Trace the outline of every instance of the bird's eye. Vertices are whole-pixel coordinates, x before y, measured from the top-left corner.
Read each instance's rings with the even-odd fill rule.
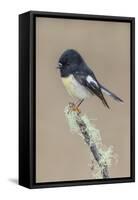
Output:
[[[62,66],[62,63],[60,61],[58,64],[59,68],[63,67]]]

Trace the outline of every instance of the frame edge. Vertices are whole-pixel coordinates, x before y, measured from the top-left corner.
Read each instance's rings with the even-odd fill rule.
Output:
[[[30,99],[30,93],[29,89],[30,85],[30,12],[26,12],[26,13],[19,15],[19,185],[29,188],[33,187],[32,186],[31,174],[30,159],[31,161],[30,152],[30,107],[29,103]]]
[[[67,13],[41,12],[36,11],[29,11],[19,15],[19,52],[20,50],[19,57],[19,92],[19,132],[19,184],[26,187],[31,189],[40,188],[71,186],[93,185],[102,184],[120,183],[131,182],[135,182],[135,123],[135,116],[133,116],[135,113],[135,17],[120,17],[114,16],[92,15],[83,14]],[[33,84],[32,80],[30,80],[30,73],[32,70],[33,64],[33,60],[32,55],[30,59],[30,57],[33,53],[32,47],[33,43],[31,37],[33,33],[31,27],[33,23],[32,19],[37,16],[39,17],[39,15],[41,16],[43,15],[53,17],[51,16],[62,18],[73,18],[77,19],[81,18],[97,20],[101,20],[101,19],[109,21],[113,19],[112,21],[121,21],[125,20],[125,22],[130,22],[131,24],[131,83],[131,113],[133,117],[133,123],[131,125],[131,131],[133,130],[133,134],[131,140],[131,152],[132,150],[131,157],[131,177],[122,178],[124,177],[103,181],[105,180],[93,180],[90,182],[86,180],[80,181],[74,181],[47,183],[35,183],[33,180],[33,164],[31,156],[32,156],[32,147],[31,138],[34,137],[32,131],[30,128],[30,97],[31,99],[30,83]],[[21,90],[23,89],[23,84],[26,89],[25,95]],[[22,116],[23,114],[27,117],[25,122]],[[24,80],[27,80],[27,83],[25,84]],[[26,59],[23,59],[25,55]],[[26,32],[24,31],[26,28]],[[24,43],[24,39],[26,39]],[[22,54],[26,54],[23,56]],[[25,148],[27,148],[25,152]],[[24,159],[27,158],[27,160]],[[25,160],[25,162],[22,161]]]

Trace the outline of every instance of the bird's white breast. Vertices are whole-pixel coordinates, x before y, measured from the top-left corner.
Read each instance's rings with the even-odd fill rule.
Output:
[[[79,99],[84,99],[88,97],[90,93],[89,92],[88,90],[75,79],[73,75],[70,75],[70,76],[63,78],[62,76],[62,81],[64,86],[65,86],[66,89],[69,94],[70,95]]]

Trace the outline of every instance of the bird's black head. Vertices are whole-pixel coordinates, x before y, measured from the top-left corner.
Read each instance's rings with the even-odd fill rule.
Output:
[[[79,69],[80,64],[84,61],[83,60],[81,56],[77,51],[72,49],[69,49],[65,51],[61,56],[58,63],[58,68],[60,69],[61,75],[62,77],[66,77],[68,76],[78,69]]]

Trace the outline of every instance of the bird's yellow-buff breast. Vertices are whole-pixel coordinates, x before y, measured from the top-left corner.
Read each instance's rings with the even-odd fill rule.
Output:
[[[73,75],[68,75],[70,76],[63,78],[62,76],[62,80],[63,84],[70,96],[76,97],[80,99],[83,99],[88,97],[89,95],[89,93],[87,89],[83,86],[75,79]]]

